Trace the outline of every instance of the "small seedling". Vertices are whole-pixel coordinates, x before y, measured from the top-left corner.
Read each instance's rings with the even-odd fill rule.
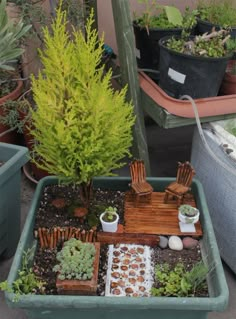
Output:
[[[113,222],[116,218],[117,208],[115,207],[109,206],[109,207],[105,209],[105,213],[103,217],[103,220],[106,222]]]

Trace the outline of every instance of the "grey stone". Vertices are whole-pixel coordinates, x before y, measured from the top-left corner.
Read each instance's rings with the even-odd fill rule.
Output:
[[[168,244],[170,249],[174,250],[179,251],[183,250],[183,244],[181,238],[177,236],[170,236]]]
[[[168,238],[164,236],[159,236],[160,239],[159,243],[159,247],[163,249],[167,248],[168,244]]]

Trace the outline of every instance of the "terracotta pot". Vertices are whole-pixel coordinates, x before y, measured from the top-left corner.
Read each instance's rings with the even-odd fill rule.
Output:
[[[236,94],[236,75],[232,74],[228,72],[226,72],[223,79],[220,92],[221,92],[222,95],[229,95]]]
[[[18,81],[17,86],[11,93],[0,98],[0,106],[4,103],[9,100],[16,100],[21,94],[23,90],[23,83],[22,81]],[[18,144],[19,142],[19,138],[16,132],[17,131],[12,131],[0,138],[0,142],[2,142],[14,144]],[[9,127],[0,123],[0,134],[4,132],[9,129]],[[2,116],[4,115],[3,111],[0,107],[0,115]]]
[[[8,100],[16,100],[21,94],[23,90],[23,83],[20,79],[18,82],[17,80],[17,86],[13,91],[6,95],[0,98],[0,105],[1,105],[7,101]]]

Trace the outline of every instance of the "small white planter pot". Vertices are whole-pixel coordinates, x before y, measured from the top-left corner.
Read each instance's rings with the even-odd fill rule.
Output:
[[[103,216],[105,215],[105,212],[100,215],[100,219],[102,226],[103,231],[106,232],[116,232],[118,227],[119,215],[116,213],[113,214],[117,217],[116,218],[113,222],[107,222],[103,220]]]
[[[179,209],[178,217],[179,221],[186,224],[194,224],[198,222],[200,213],[199,214],[199,210],[196,208],[192,208],[195,210],[196,214],[195,216],[191,217],[187,216],[182,214],[180,210]]]

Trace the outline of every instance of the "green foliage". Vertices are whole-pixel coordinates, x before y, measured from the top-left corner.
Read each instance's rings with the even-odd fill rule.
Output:
[[[33,269],[29,266],[31,262],[32,261],[34,248],[32,248],[24,252],[22,260],[22,265],[21,269],[18,271],[18,277],[12,284],[12,286],[9,285],[7,281],[1,282],[0,285],[0,290],[6,291],[10,293],[14,293],[15,294],[14,301],[18,301],[21,294],[33,294],[37,292],[37,291],[41,291],[42,294],[44,290],[44,282],[40,280],[40,278],[34,274]]]
[[[67,279],[90,280],[93,275],[93,267],[95,256],[96,251],[94,245],[90,243],[84,243],[72,237],[70,240],[64,243],[62,250],[57,253],[56,258],[58,261],[60,263],[54,266],[53,271],[58,272],[59,274],[58,278],[62,280]]]
[[[103,217],[101,218],[106,222],[113,222],[116,218],[117,208],[115,207],[110,206],[105,209],[105,213]]]
[[[139,3],[143,3],[145,5],[145,9],[140,17],[135,17],[135,19],[141,27],[146,27],[147,31],[151,28],[169,29],[174,28],[179,28],[190,29],[196,24],[196,20],[197,10],[190,11],[187,7],[183,16],[177,7],[171,6],[167,6],[159,5],[154,1],[142,0],[138,0]]]
[[[1,0],[0,5],[0,48],[1,46],[0,55],[0,69],[7,70],[12,70],[14,69],[11,63],[16,62],[17,57],[21,56],[25,49],[20,48],[19,42],[22,37],[26,34],[31,27],[30,25],[24,25],[22,21],[14,24],[8,16],[6,9],[6,0]]]
[[[232,0],[226,0],[222,1],[216,0],[211,0],[206,3],[206,1],[199,1],[198,5],[199,17],[202,20],[206,20],[214,24],[220,25],[222,27],[226,28],[231,26],[236,26],[236,6],[234,5]]]
[[[182,215],[190,217],[193,217],[197,215],[197,210],[193,207],[191,205],[185,204],[183,206],[182,204],[179,208],[179,212],[180,211]]]
[[[212,33],[208,35],[196,36],[190,39],[183,37],[179,38],[173,37],[167,40],[166,44],[167,48],[168,48],[177,52],[195,56],[212,57],[216,58],[217,57],[222,57],[229,53],[229,52],[224,42],[227,40],[227,32],[222,31]]]
[[[62,9],[66,11],[67,11],[68,19],[73,26],[75,26],[75,27],[83,30],[84,28],[86,12],[87,7],[85,1],[79,0],[63,0],[62,3]]]
[[[44,67],[40,73],[38,79],[32,77],[32,89],[37,106],[37,110],[32,110],[33,125],[35,129],[31,131],[37,142],[34,149],[37,156],[33,159],[37,165],[52,174],[58,175],[61,180],[80,184],[84,183],[88,184],[94,176],[113,175],[110,171],[123,166],[122,160],[126,155],[130,155],[129,150],[132,143],[132,127],[134,123],[133,108],[131,104],[126,102],[126,88],[116,93],[111,87],[111,71],[105,74],[101,61],[103,50],[103,39],[99,40],[97,31],[92,29],[93,19],[91,14],[86,26],[86,40],[81,31],[74,31],[72,39],[66,29],[66,14],[59,9],[55,20],[52,25],[52,35],[47,28],[44,29],[45,49],[40,55]]]
[[[208,272],[208,268],[204,264],[203,262],[198,262],[190,271],[186,271],[184,266],[182,263],[178,263],[171,271],[169,264],[165,263],[160,265],[156,265],[155,270],[155,278],[158,284],[158,288],[154,287],[151,288],[151,292],[152,296],[174,296],[179,297],[190,296],[194,296],[196,289],[200,287],[200,285],[207,285],[203,282],[206,280],[206,276]]]
[[[0,114],[0,123],[9,127],[9,128],[16,129],[18,133],[23,133],[23,128],[26,123],[28,119],[27,115],[23,120],[20,116],[20,110],[25,108],[24,107],[29,103],[25,100],[19,100],[11,101],[13,100],[8,100],[2,105],[0,107],[3,112],[4,116]]]

